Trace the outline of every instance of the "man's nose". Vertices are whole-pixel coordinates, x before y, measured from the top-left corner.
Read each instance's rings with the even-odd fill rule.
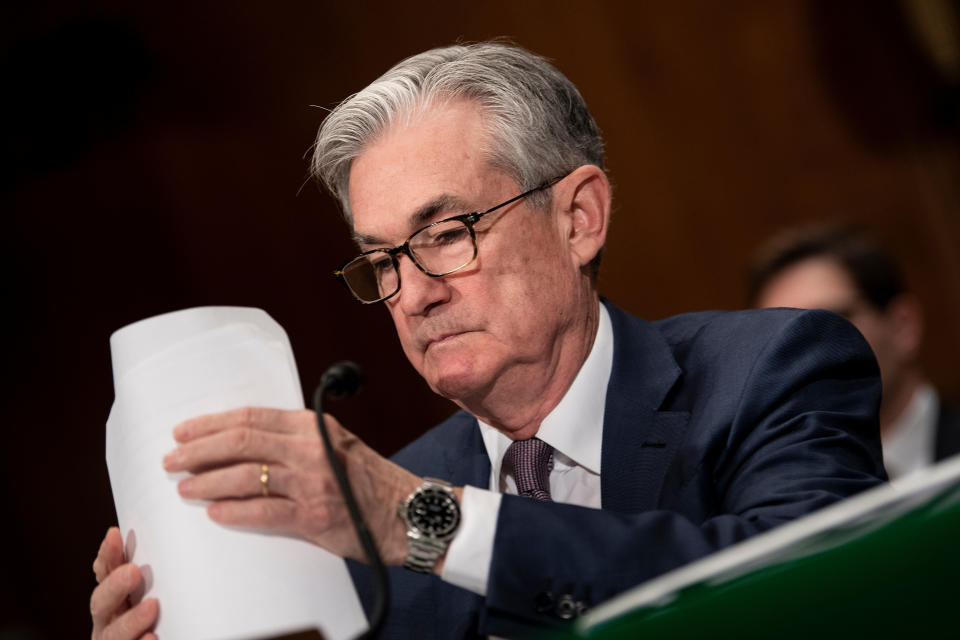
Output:
[[[406,255],[401,255],[398,262],[401,286],[398,296],[398,303],[404,313],[408,315],[422,315],[434,306],[449,300],[451,290],[446,278],[429,276],[419,269],[410,257]]]

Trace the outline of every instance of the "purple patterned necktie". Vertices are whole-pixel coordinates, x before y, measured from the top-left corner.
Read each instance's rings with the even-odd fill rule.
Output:
[[[549,476],[553,460],[553,448],[548,444],[536,438],[532,438],[527,440],[515,441],[509,447],[504,458],[505,463],[511,465],[519,496],[546,501],[551,501],[549,482]]]

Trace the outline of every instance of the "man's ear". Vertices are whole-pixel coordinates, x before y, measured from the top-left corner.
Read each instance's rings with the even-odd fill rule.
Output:
[[[923,335],[923,313],[918,300],[910,292],[899,295],[889,303],[885,313],[892,327],[892,343],[900,358],[906,361],[914,361],[919,355]]]
[[[559,206],[560,214],[565,217],[567,224],[569,248],[574,259],[583,267],[590,263],[605,244],[611,209],[611,187],[604,171],[598,167],[591,165],[584,165],[571,172],[554,191],[554,198],[561,199],[554,204]]]

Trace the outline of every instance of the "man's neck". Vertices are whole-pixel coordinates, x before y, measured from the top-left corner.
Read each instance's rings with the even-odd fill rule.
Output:
[[[569,388],[590,352],[597,333],[599,317],[599,301],[595,294],[583,306],[583,312],[566,326],[556,341],[556,347],[549,362],[532,363],[528,366],[518,365],[499,377],[492,388],[481,396],[458,400],[457,404],[484,422],[498,429],[512,439],[526,439],[535,436],[543,419],[555,408]]]

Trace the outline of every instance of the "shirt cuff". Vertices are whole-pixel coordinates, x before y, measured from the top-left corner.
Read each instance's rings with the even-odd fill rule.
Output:
[[[502,495],[497,493],[465,485],[461,505],[461,523],[460,528],[447,551],[441,575],[442,579],[456,586],[469,590],[482,596],[486,595],[488,576],[491,563],[498,516]]]

